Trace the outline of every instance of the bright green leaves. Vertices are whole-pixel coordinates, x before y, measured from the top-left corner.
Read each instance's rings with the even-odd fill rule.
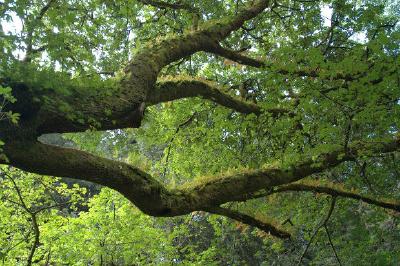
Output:
[[[19,113],[13,113],[12,111],[8,110],[8,106],[14,103],[15,103],[16,99],[13,97],[11,88],[9,87],[4,87],[0,85],[0,122],[5,120],[10,122],[13,124],[17,124],[19,119],[20,115]],[[2,154],[2,147],[4,143],[0,138],[0,160],[4,161],[8,161],[4,154]]]
[[[106,75],[97,72],[114,72],[122,69],[134,54],[167,34],[179,37],[194,20],[184,12],[144,6],[135,1],[55,1],[40,21],[36,20],[46,1],[21,1],[6,1],[0,10],[1,17],[10,22],[12,11],[27,25],[23,32],[0,38],[1,72],[15,82],[23,82],[34,92],[53,92],[62,100],[46,97],[40,105],[79,124],[89,124],[94,131],[68,136],[79,148],[108,158],[127,162],[144,169],[166,184],[174,187],[198,177],[214,176],[231,169],[259,168],[265,165],[288,165],[305,157],[313,158],[317,168],[320,155],[352,142],[388,138],[398,133],[400,117],[398,75],[398,27],[387,25],[393,18],[383,13],[384,7],[371,1],[359,5],[359,1],[324,1],[333,11],[327,22],[321,16],[321,5],[310,1],[282,1],[271,10],[262,14],[226,39],[222,45],[266,61],[267,67],[258,70],[202,53],[189,56],[163,69],[162,74],[199,76],[216,81],[227,88],[227,93],[266,108],[281,107],[291,111],[286,115],[243,115],[199,99],[186,99],[147,108],[141,129],[95,132],[99,124],[95,117],[86,117],[84,105],[99,109],[98,115],[114,121],[112,104],[116,79],[105,80]],[[15,257],[26,258],[32,240],[28,211],[51,204],[55,195],[68,200],[68,206],[60,210],[56,208],[41,212],[38,218],[42,235],[36,258],[50,254],[53,262],[79,265],[96,264],[162,264],[167,262],[211,265],[218,260],[230,265],[289,264],[296,260],[295,251],[304,246],[318,221],[327,212],[326,197],[319,195],[275,195],[262,200],[230,205],[261,217],[260,212],[285,222],[289,217],[298,231],[294,243],[273,242],[239,224],[236,229],[228,220],[201,213],[175,219],[155,220],[143,215],[120,196],[108,189],[104,189],[90,200],[88,208],[81,206],[83,191],[78,187],[67,186],[52,178],[25,175],[16,181],[27,207],[14,204],[20,200],[11,181],[1,181],[1,196],[8,199],[0,204],[1,217],[5,217],[0,223],[1,258],[13,265]],[[399,239],[391,230],[398,227],[398,220],[356,203],[350,204],[339,202],[330,225],[334,241],[349,266],[358,262],[355,255],[371,254],[362,264],[374,261],[376,265],[390,264],[398,254],[390,255]],[[326,180],[344,183],[371,193],[384,193],[394,198],[398,193],[396,156],[369,159],[374,154],[362,154],[359,162],[345,164],[317,176],[316,183]],[[238,12],[244,6],[241,1],[205,1],[193,4],[202,11],[204,20]],[[326,236],[318,234],[318,243],[309,255],[315,264],[333,264],[332,255],[326,244]],[[33,27],[31,39],[34,51],[31,64],[12,63],[12,51],[26,48],[29,32]],[[9,88],[0,87],[0,97],[11,104],[14,100]],[[390,236],[391,246],[381,248],[382,231]],[[15,122],[18,116],[7,112],[4,117]],[[74,99],[81,96],[91,100],[82,104]],[[19,244],[14,249],[7,241]]]
[[[122,264],[132,263],[143,264],[150,264],[167,260],[170,253],[172,251],[167,242],[166,236],[161,230],[156,228],[153,220],[149,217],[142,214],[125,199],[120,195],[109,189],[103,188],[100,193],[92,198],[88,205],[89,208],[87,212],[80,212],[78,216],[68,218],[68,222],[64,222],[60,227],[46,226],[48,234],[42,237],[44,244],[50,248],[54,252],[52,257],[54,262],[61,263],[66,263],[82,265],[93,264],[100,264],[101,261],[109,263]]]
[[[68,220],[64,217],[69,213],[82,207],[83,199],[86,189],[82,188],[77,185],[68,185],[61,183],[59,179],[52,177],[40,176],[24,173],[15,169],[2,167],[1,171],[0,182],[0,217],[0,254],[3,264],[15,265],[17,262],[26,261],[34,244],[34,238],[39,237],[39,245],[35,247],[35,253],[32,261],[39,260],[50,252],[49,246],[45,244],[46,237],[54,233],[61,225]],[[37,222],[38,228],[37,232],[33,220]],[[53,231],[49,229],[53,227]]]
[[[0,121],[3,120],[9,120],[13,123],[15,124],[18,122],[19,114],[15,113],[13,113],[10,111],[5,111],[6,106],[15,102],[17,100],[13,97],[12,93],[12,89],[9,87],[4,87],[0,85],[0,99],[2,99],[2,102],[0,106]]]

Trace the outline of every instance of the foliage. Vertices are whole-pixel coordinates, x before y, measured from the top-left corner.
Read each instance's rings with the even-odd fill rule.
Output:
[[[0,100],[2,101],[0,105],[0,121],[5,121],[3,120],[9,121],[12,123],[16,124],[18,123],[19,115],[18,113],[13,113],[13,112],[9,110],[7,111],[5,110],[7,105],[10,104],[14,103],[16,100],[13,96],[11,92],[11,88],[9,87],[4,87],[0,85]],[[4,154],[2,154],[2,147],[4,143],[0,138],[0,158],[6,158]]]
[[[127,0],[49,1],[5,0],[0,6],[0,126],[21,121],[30,124],[11,107],[29,106],[19,100],[10,85],[24,84],[25,93],[34,93],[33,101],[41,107],[52,106],[51,115],[60,113],[80,125],[90,124],[87,131],[39,136],[42,142],[71,150],[80,150],[118,162],[124,162],[145,171],[170,190],[198,185],[219,176],[250,173],[254,169],[283,167],[290,171],[293,164],[311,157],[315,167],[321,166],[320,157],[342,147],[344,151],[336,157],[355,156],[333,168],[327,168],[306,178],[307,184],[352,192],[378,199],[390,199],[395,203],[400,201],[399,152],[360,152],[352,155],[351,144],[383,143],[399,136],[400,116],[399,44],[400,36],[398,1],[341,0],[327,1],[271,1],[271,7],[220,42],[222,46],[262,62],[262,67],[251,67],[205,50],[185,56],[163,68],[158,76],[177,81],[184,77],[214,81],[224,87],[226,95],[261,107],[261,114],[243,114],[203,99],[194,97],[159,103],[146,108],[141,127],[99,131],[103,124],[79,109],[82,105],[97,110],[107,120],[114,112],[106,104],[115,102],[117,106],[128,101],[117,92],[132,59],[169,38],[177,40],[201,27],[213,25],[211,20],[235,15],[253,1],[157,1],[172,4],[190,4],[200,15],[200,25],[193,25],[197,15],[190,10],[158,7],[149,1]],[[295,191],[279,193],[270,188],[253,199],[228,202],[221,206],[273,224],[293,234],[290,240],[279,240],[265,232],[237,221],[201,210],[179,217],[156,218],[145,215],[120,194],[106,187],[51,176],[31,174],[3,166],[0,178],[0,261],[5,265],[21,265],[30,263],[44,265],[296,265],[396,265],[400,259],[400,218],[398,211],[381,208],[348,198],[314,192]],[[279,108],[290,111],[279,115],[268,112],[269,108]],[[335,206],[324,224],[332,198],[336,198]],[[73,105],[81,99],[75,95],[84,95],[87,101],[80,106]],[[100,94],[104,99],[104,106],[95,101]],[[9,25],[19,26],[23,29],[13,31]],[[55,119],[55,124],[69,123]]]
[[[20,262],[26,261],[33,247],[36,249],[31,260],[35,262],[43,261],[51,252],[51,247],[45,245],[35,246],[35,238],[43,237],[54,234],[62,224],[66,222],[68,216],[72,215],[77,211],[77,207],[82,204],[83,196],[86,190],[80,187],[76,184],[70,187],[66,184],[61,182],[58,178],[29,174],[13,169],[7,169],[2,167],[1,172],[0,183],[1,199],[0,210],[2,218],[0,222],[0,256],[3,265],[15,265]],[[36,223],[41,231],[36,231]]]

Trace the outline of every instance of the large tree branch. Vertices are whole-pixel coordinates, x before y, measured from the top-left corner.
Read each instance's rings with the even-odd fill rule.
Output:
[[[8,141],[4,146],[4,152],[9,161],[4,161],[0,163],[6,163],[27,171],[41,174],[73,178],[94,182],[115,189],[127,198],[145,213],[155,216],[172,216],[185,214],[198,210],[205,210],[227,202],[243,200],[250,194],[260,190],[294,182],[310,175],[333,167],[345,161],[352,161],[358,156],[367,152],[376,154],[390,152],[398,150],[400,146],[400,140],[398,136],[395,140],[382,142],[357,143],[349,146],[346,150],[340,148],[321,155],[316,159],[310,158],[287,165],[278,164],[258,170],[247,171],[209,178],[205,180],[195,181],[184,186],[173,189],[167,189],[153,177],[137,168],[124,163],[98,157],[82,151],[43,144],[36,141]]]
[[[23,170],[44,175],[49,175],[72,178],[89,181],[109,187],[121,193],[145,213],[156,215],[162,215],[166,207],[164,198],[168,197],[168,191],[156,180],[149,175],[139,169],[124,163],[95,156],[85,152],[73,149],[43,144],[39,142],[8,142],[4,147],[4,151],[8,158],[10,164]],[[2,163],[8,163],[3,161]]]
[[[341,147],[320,155],[318,158],[310,157],[303,160],[294,162],[287,165],[281,163],[277,163],[263,169],[245,171],[235,174],[223,175],[219,177],[214,177],[190,183],[180,190],[188,194],[188,198],[187,205],[192,207],[201,205],[212,206],[216,206],[231,201],[240,201],[247,200],[251,194],[262,189],[269,189],[277,186],[291,183],[302,179],[310,175],[321,172],[336,166],[346,161],[353,161],[359,156],[366,153],[378,154],[383,153],[392,152],[400,149],[400,136],[397,136],[394,140],[382,142],[365,142],[355,143],[349,146],[347,150]]]
[[[201,97],[215,102],[221,105],[245,114],[253,113],[257,115],[263,111],[268,112],[274,115],[289,113],[289,110],[282,108],[272,108],[264,109],[253,103],[245,101],[237,97],[234,97],[225,92],[226,89],[211,81],[201,79],[197,79],[189,77],[180,77],[176,78],[166,78],[159,80],[154,88],[149,93],[146,99],[146,104],[149,105],[185,98],[194,97]]]
[[[205,49],[216,42],[225,38],[233,31],[239,28],[245,21],[255,17],[268,6],[268,0],[259,0],[244,9],[235,16],[206,22],[197,31],[191,31],[179,36],[169,37],[153,43],[152,42],[136,53],[125,69],[125,73],[114,89],[108,89],[72,90],[71,95],[67,96],[47,89],[32,92],[30,88],[23,84],[14,81],[13,92],[21,93],[20,97],[17,97],[16,112],[22,111],[20,128],[3,130],[3,135],[14,136],[23,127],[29,126],[30,134],[33,138],[41,134],[85,131],[90,128],[96,128],[102,130],[140,126],[143,115],[144,103],[149,92],[154,88],[159,73],[163,67],[175,61]],[[257,108],[230,99],[224,103],[234,107],[238,106],[247,112],[249,108],[254,112]],[[67,111],[58,110],[60,106],[69,106]],[[9,136],[1,136],[6,140]],[[217,98],[223,101],[222,96]],[[42,102],[38,103],[39,98]],[[26,132],[25,127],[22,131]]]
[[[136,74],[151,70],[157,74],[165,66],[173,62],[197,52],[207,50],[210,46],[214,46],[216,42],[223,40],[232,32],[240,28],[243,24],[245,22],[255,17],[268,7],[270,1],[266,0],[258,0],[248,7],[243,9],[235,16],[231,17],[227,17],[220,19],[208,21],[199,26],[198,30],[188,32],[181,36],[173,36],[154,43],[151,43],[146,47],[136,54],[126,69],[127,74]],[[147,66],[142,63],[148,62],[151,63]],[[145,68],[150,68],[147,70],[143,69]]]
[[[357,143],[349,146],[347,150],[339,148],[328,153],[322,154],[316,159],[311,158],[288,165],[277,164],[258,170],[247,171],[210,178],[192,182],[184,186],[171,190],[167,189],[153,177],[134,167],[127,164],[102,158],[77,150],[47,145],[37,142],[8,142],[4,147],[4,151],[10,161],[7,163],[27,171],[43,174],[81,179],[97,183],[117,190],[145,212],[157,216],[166,216],[184,214],[193,211],[217,206],[227,202],[247,199],[249,194],[265,189],[294,182],[310,175],[333,167],[345,161],[354,160],[358,155],[368,152],[376,154],[395,151],[400,148],[400,141],[397,137],[394,141],[379,142]]]
[[[172,209],[185,201],[181,193],[172,194],[153,178],[140,170],[126,164],[94,156],[85,152],[37,143],[29,143],[25,142],[12,145],[7,145],[5,151],[9,154],[9,158],[13,165],[25,170],[41,174],[54,175],[79,179],[97,183],[117,190],[132,202],[145,213],[155,216],[174,215],[175,210]],[[205,209],[206,211],[228,217],[249,225],[254,226],[277,237],[284,238],[290,237],[290,234],[265,221],[258,220],[248,215],[239,213],[232,210],[219,207],[214,207]],[[185,214],[192,210],[186,210]]]

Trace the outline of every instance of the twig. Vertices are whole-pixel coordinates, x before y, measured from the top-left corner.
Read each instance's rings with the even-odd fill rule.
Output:
[[[179,133],[180,129],[186,126],[192,122],[197,113],[198,112],[194,112],[189,118],[177,126],[175,132],[168,143],[167,155],[166,156],[164,168],[163,175],[164,178],[166,175],[167,168],[169,161],[169,159],[171,151],[171,147],[174,140],[177,134]]]
[[[33,49],[33,33],[36,25],[43,17],[49,9],[51,6],[56,0],[49,0],[46,5],[42,7],[37,17],[34,17],[33,19],[28,25],[27,35],[26,40],[27,46],[25,58],[24,57],[23,62],[27,62],[28,63],[30,62],[32,58],[31,59],[32,54],[43,51],[45,50],[47,46],[45,45],[36,49]]]
[[[32,212],[27,206],[23,198],[20,190],[15,181],[11,176],[12,175],[6,174],[7,177],[11,180],[16,191],[19,199],[21,203],[22,204],[19,204],[22,208],[30,214],[32,214]]]
[[[302,264],[301,263],[304,257],[312,243],[315,237],[321,228],[325,226],[329,220],[334,209],[336,201],[336,197],[332,197],[332,199],[330,207],[327,215],[320,223],[314,231],[313,235],[311,236],[310,240],[300,258],[297,264],[298,266]]]
[[[336,251],[335,246],[333,244],[330,233],[326,224],[325,223],[324,227],[327,234],[330,245],[331,246],[334,253],[335,257],[337,261],[340,266],[342,265],[338,255]]]

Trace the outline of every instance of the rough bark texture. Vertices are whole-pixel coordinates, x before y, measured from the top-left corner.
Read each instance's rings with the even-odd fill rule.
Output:
[[[239,201],[246,200],[249,194],[265,189],[294,182],[310,175],[333,167],[345,161],[354,160],[358,154],[367,152],[382,153],[395,151],[400,148],[400,139],[386,142],[360,143],[350,146],[347,152],[342,148],[323,154],[317,159],[310,158],[284,166],[279,164],[259,170],[242,172],[215,177],[190,183],[172,190],[166,188],[153,177],[137,168],[127,164],[97,157],[82,151],[43,144],[38,142],[14,142],[5,146],[5,151],[12,165],[27,171],[48,175],[53,175],[91,181],[117,190],[144,212],[154,216],[172,216],[185,214],[198,210],[205,210],[232,201]]]

